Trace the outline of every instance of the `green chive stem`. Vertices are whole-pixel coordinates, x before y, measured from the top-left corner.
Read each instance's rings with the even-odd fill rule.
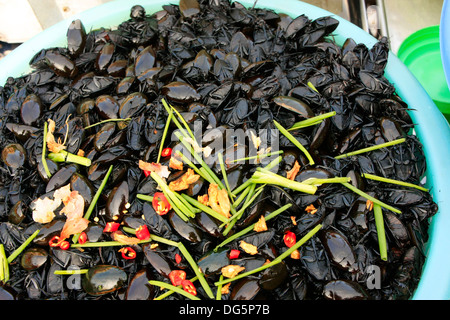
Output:
[[[84,216],[85,219],[89,220],[92,213],[95,208],[96,205],[99,198],[102,193],[105,186],[113,169],[113,165],[111,165],[102,181],[102,182],[95,194]],[[72,241],[73,243],[77,243],[80,235],[80,233],[76,234],[72,237]]]
[[[201,299],[193,295],[178,287],[168,283],[160,281],[152,280],[150,280],[149,283],[150,284],[155,286],[164,288],[170,290],[186,297],[192,300],[199,300]]]
[[[225,183],[226,189],[228,193],[230,200],[231,198],[232,203],[234,203],[234,199],[235,195],[231,193],[231,191],[228,179],[224,161],[223,156],[221,152],[219,152],[218,157],[219,163],[221,168],[223,179]]]
[[[55,270],[54,273],[56,275],[68,275],[81,274],[85,274],[90,270],[88,269],[75,269],[73,270]]]
[[[9,265],[8,260],[7,260],[5,251],[4,246],[3,244],[0,244],[0,282],[1,282],[5,283],[9,281]]]
[[[386,178],[379,176],[366,173],[363,173],[361,176],[367,179],[383,182],[387,183],[400,185],[403,186],[415,188],[422,191],[426,192],[430,191],[428,189],[414,184],[401,181],[393,179]]]
[[[216,299],[216,300],[220,301],[222,298],[222,284],[220,284],[217,286]],[[219,280],[219,282],[223,281],[223,276],[221,273]]]
[[[178,111],[174,107],[169,104],[170,107],[173,112],[177,115],[179,119],[183,124],[185,128],[189,134],[193,141],[196,141],[195,137],[186,121],[185,120]]]
[[[214,299],[214,296],[211,289],[208,284],[200,269],[188,251],[182,243],[179,243],[178,248],[180,250],[184,257],[188,262],[196,275],[202,287],[205,291],[209,298]]]
[[[173,116],[172,112],[171,114],[170,112],[167,119],[160,144],[160,146],[158,154],[157,163],[161,162],[160,161],[161,155],[164,145],[165,140],[169,127],[171,120]]]
[[[151,202],[153,201],[153,197],[148,195],[141,194],[137,194],[136,197],[141,200]]]
[[[193,135],[191,135],[187,132],[176,118],[177,117],[172,117],[171,121],[173,121],[185,138],[193,138]],[[172,114],[174,112],[171,110],[175,109],[173,107],[169,106],[165,100],[166,99],[161,99],[162,103],[168,114]]]
[[[13,252],[7,259],[8,264],[12,263],[17,256],[21,254],[24,249],[28,246],[39,233],[40,230],[38,228],[33,234],[28,237],[26,241]]]
[[[209,207],[203,204],[197,200],[185,194],[182,194],[180,195],[194,206],[208,214],[213,217],[223,222],[227,222],[227,219],[222,215],[218,213]]]
[[[325,184],[336,183],[350,182],[352,178],[348,177],[335,177],[333,178],[327,178],[323,179],[317,178],[310,178],[303,181],[301,183],[313,185],[318,186]]]
[[[208,174],[214,181],[219,187],[221,189],[226,189],[222,182],[221,181],[217,176],[209,167],[203,160],[195,151],[191,145],[177,132],[175,132],[175,134],[180,141],[188,150],[194,158]]]
[[[321,123],[323,120],[334,116],[336,115],[336,111],[332,111],[332,112],[325,113],[317,116],[300,121],[294,124],[291,128],[290,128],[286,130],[291,131],[311,126]]]
[[[377,233],[378,240],[379,246],[380,256],[383,261],[387,261],[387,249],[386,236],[385,232],[383,215],[382,211],[381,206],[375,203],[374,202],[373,208]]]
[[[270,262],[260,267],[244,273],[240,274],[233,278],[222,280],[224,281],[219,281],[215,283],[216,286],[223,285],[230,282],[246,277],[255,273],[257,273],[275,265],[281,262],[285,258],[290,255],[293,251],[297,250],[300,246],[307,242],[311,237],[321,229],[322,225],[319,224],[298,241],[295,245],[290,248],[276,258]]]
[[[232,193],[235,195],[239,194],[239,193],[247,188],[252,183],[251,179],[248,179],[242,184],[238,187],[233,190]],[[279,156],[271,162],[266,166],[263,168],[269,171],[275,167],[281,162],[282,158],[283,157]]]
[[[157,173],[153,172],[151,172],[151,176],[158,184],[162,190],[175,212],[185,221],[189,220],[188,219],[185,214],[187,214],[192,217],[195,217],[195,213],[191,211],[190,210],[179,198],[175,193],[174,191],[170,190],[170,189]]]
[[[260,168],[259,167],[250,180],[254,183],[258,183],[271,184],[280,186],[288,188],[294,190],[310,194],[314,194],[317,190],[316,186],[291,180],[286,178],[267,170]]]
[[[281,133],[304,153],[308,160],[310,164],[310,165],[314,165],[314,161],[310,154],[309,153],[303,145],[290,133],[275,120],[273,120],[273,121],[275,125]]]
[[[248,193],[249,193],[252,188],[252,186],[255,184],[250,183],[239,196],[234,203],[234,207],[237,208],[241,202],[245,199]]]
[[[46,161],[46,148],[47,144],[46,140],[47,136],[48,126],[47,120],[44,124],[43,141],[42,152],[42,156],[41,160],[44,168],[44,170],[48,178],[48,180],[51,176],[51,174],[49,170],[48,165]]]
[[[263,190],[263,188],[260,188],[260,189],[256,191],[252,190],[251,189],[247,197],[246,201],[242,207],[242,208],[228,219],[229,222],[226,228],[223,232],[223,235],[227,235],[237,221],[242,215],[245,211],[255,200]],[[254,190],[255,185],[252,185],[252,186]]]
[[[170,290],[169,290],[164,293],[154,298],[154,300],[162,300],[167,297],[174,293],[174,291]],[[190,279],[191,282],[194,282],[199,279],[196,276]],[[182,287],[181,285],[176,287],[178,287],[178,288],[182,289]]]
[[[86,248],[105,247],[122,246],[127,245],[123,243],[118,241],[102,241],[100,242],[86,242],[82,244],[78,243],[72,244],[71,247],[74,248]],[[151,238],[146,240],[142,240],[137,244],[144,244],[150,242],[151,242]]]
[[[109,119],[98,122],[88,126],[84,127],[84,129],[89,129],[96,126],[106,123],[111,122],[116,122],[129,121],[133,119],[129,118],[121,119],[120,118],[118,119]]]
[[[214,179],[210,176],[208,172],[205,171],[203,167],[199,168],[192,163],[183,153],[178,150],[177,149],[176,153],[182,160],[185,163],[190,167],[205,180],[209,182],[214,184],[216,183]]]
[[[281,154],[285,151],[281,150],[278,150],[280,151],[276,151],[263,154],[252,156],[242,158],[228,161],[231,162],[237,162],[249,160],[262,159],[266,157],[269,157],[275,155]]]
[[[253,224],[242,230],[234,234],[227,238],[214,249],[214,251],[216,251],[221,247],[222,247],[227,244],[244,235],[253,230],[256,223],[253,223]],[[274,211],[265,217],[265,220],[268,221],[274,218],[292,206],[292,204],[286,204],[286,205]]]
[[[208,296],[212,299],[214,299],[214,296],[209,286],[200,269],[192,257],[189,252],[181,242],[175,242],[161,237],[153,236],[152,234],[151,239],[152,240],[174,246],[178,248],[190,265]]]
[[[91,160],[88,158],[79,156],[68,152],[64,150],[59,151],[61,152],[55,153],[49,153],[47,157],[55,162],[67,162],[74,163],[88,167],[91,165]]]
[[[354,192],[363,197],[371,201],[375,204],[377,204],[387,209],[396,213],[401,214],[401,211],[371,196],[355,187],[351,184],[346,182],[341,184],[343,185]]]
[[[407,140],[404,138],[400,138],[402,139],[398,139],[384,143],[369,147],[361,149],[351,152],[340,155],[335,157],[337,160],[351,156],[360,154],[365,153],[383,148],[393,146],[404,142]]]

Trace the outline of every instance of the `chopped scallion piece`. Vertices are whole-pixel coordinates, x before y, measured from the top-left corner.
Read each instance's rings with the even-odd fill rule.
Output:
[[[312,157],[303,145],[290,133],[275,120],[273,120],[273,121],[275,125],[282,134],[296,146],[304,153],[308,160],[311,166],[312,165],[314,164],[314,161]]]
[[[395,184],[408,187],[415,188],[422,191],[426,192],[430,191],[428,189],[421,186],[393,179],[386,178],[370,174],[366,173],[363,173],[362,176],[363,177],[367,179],[383,182],[393,184]]]
[[[380,256],[383,261],[387,261],[387,250],[386,237],[384,225],[384,221],[381,206],[375,203],[374,202],[373,208],[377,232],[377,236],[379,245]]]
[[[406,141],[405,137],[400,139],[395,140],[385,143],[379,144],[374,146],[361,149],[344,154],[335,157],[335,159],[340,159],[355,155],[357,155],[377,150],[383,148],[393,146],[404,142]]]

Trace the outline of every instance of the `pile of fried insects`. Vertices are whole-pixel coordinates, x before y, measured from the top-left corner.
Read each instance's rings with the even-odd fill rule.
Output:
[[[132,6],[129,18],[114,28],[101,28],[87,31],[79,19],[72,22],[67,31],[67,46],[41,49],[29,62],[32,71],[18,77],[9,77],[0,92],[0,299],[122,300],[199,299],[228,300],[409,299],[417,286],[425,258],[429,220],[438,210],[424,182],[426,162],[420,141],[413,133],[414,126],[407,107],[384,74],[389,50],[386,38],[369,48],[348,38],[341,47],[332,38],[339,21],[329,16],[311,20],[305,15],[295,16],[224,0],[181,0],[179,5],[167,4],[151,15],[140,5]]]

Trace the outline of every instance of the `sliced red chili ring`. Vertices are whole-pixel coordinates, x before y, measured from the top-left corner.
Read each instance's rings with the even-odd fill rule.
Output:
[[[169,278],[171,282],[174,286],[178,286],[183,284],[182,283],[186,278],[186,272],[182,270],[174,270],[169,273]]]
[[[82,232],[79,237],[78,239],[78,243],[83,244],[87,242],[87,234],[84,232]]]
[[[161,156],[165,158],[166,157],[167,157],[171,156],[172,152],[172,148],[168,147],[166,148],[164,148],[161,153]]]
[[[128,260],[136,258],[136,252],[133,248],[129,247],[124,247],[119,250],[119,252],[121,252],[123,258]]]
[[[196,289],[193,283],[189,280],[183,280],[181,284],[182,285],[184,290],[189,293],[195,296],[197,293]]]
[[[146,240],[150,238],[150,233],[148,229],[147,225],[142,225],[135,229],[136,233],[135,234],[138,239],[142,240]]]
[[[103,231],[104,232],[113,232],[117,231],[120,225],[120,223],[114,222],[108,222],[105,227]]]
[[[59,247],[61,248],[59,249],[66,250],[70,248],[70,243],[68,241],[64,240],[65,241],[61,241]]]
[[[63,239],[59,239],[61,238],[59,236],[55,236],[51,238],[49,242],[49,246],[52,247],[59,247]]]
[[[232,249],[229,254],[229,258],[232,259],[236,259],[238,258],[240,254],[240,250]]]
[[[176,254],[175,255],[175,260],[177,264],[180,264],[182,260],[182,258],[178,253]]]
[[[290,248],[291,247],[296,244],[296,234],[291,231],[287,231],[289,232],[286,232],[283,239],[286,246]]]
[[[163,192],[156,192],[153,197],[152,205],[155,211],[160,215],[164,215],[168,213],[168,212],[171,208],[170,204],[167,199]]]

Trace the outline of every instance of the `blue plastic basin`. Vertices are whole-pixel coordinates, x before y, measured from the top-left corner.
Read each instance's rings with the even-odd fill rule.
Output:
[[[450,87],[450,0],[445,0],[442,8],[440,26],[440,41],[441,57],[448,86]]]
[[[450,300],[450,176],[447,169],[450,157],[450,126],[424,89],[408,69],[392,52],[386,70],[386,76],[394,84],[400,97],[412,108],[411,116],[416,125],[415,132],[423,144],[427,160],[427,185],[439,207],[439,211],[433,218],[429,229],[430,237],[426,250],[427,257],[419,285],[412,298],[416,300]],[[28,63],[34,54],[43,48],[55,46],[66,46],[66,34],[68,27],[72,20],[77,18],[81,19],[87,30],[103,27],[112,27],[129,18],[130,7],[136,4],[143,5],[149,13],[161,10],[163,4],[177,4],[179,1],[159,0],[116,0],[77,15],[66,21],[61,22],[46,30],[20,46],[0,61],[0,84],[4,83],[8,76],[19,76],[29,70]],[[311,19],[331,15],[341,22],[334,34],[337,43],[342,45],[347,38],[351,37],[358,43],[363,43],[371,48],[377,40],[350,22],[323,9],[295,0],[259,0],[256,6],[273,9],[277,12],[289,14],[294,17],[304,13]],[[242,4],[249,7],[254,5],[254,0],[240,0]]]

